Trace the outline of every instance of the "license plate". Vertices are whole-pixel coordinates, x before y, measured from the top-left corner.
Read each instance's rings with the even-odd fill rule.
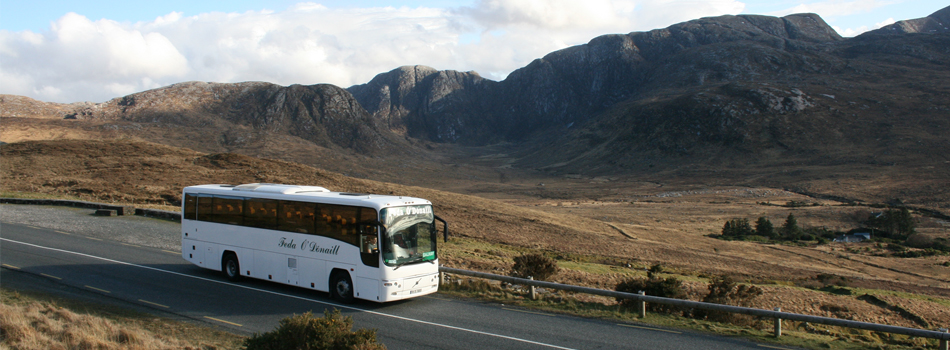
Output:
[[[414,294],[419,293],[423,290],[421,289],[414,289],[416,290],[412,290],[411,289],[410,294]]]

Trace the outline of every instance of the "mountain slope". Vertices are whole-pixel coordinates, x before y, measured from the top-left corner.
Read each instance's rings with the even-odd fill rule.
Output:
[[[389,98],[388,110],[398,110],[401,120],[425,120],[428,130],[416,132],[418,123],[394,123],[411,135],[435,141],[482,145],[509,140],[521,145],[510,152],[521,155],[520,167],[557,168],[570,172],[618,173],[649,164],[665,163],[684,164],[722,156],[718,161],[741,158],[781,164],[784,159],[813,164],[853,163],[892,164],[904,161],[949,160],[950,140],[939,130],[946,130],[950,90],[950,34],[936,28],[946,23],[950,6],[926,18],[904,21],[855,38],[843,39],[816,14],[802,14],[777,17],[746,15],[705,18],[651,31],[598,37],[585,44],[553,52],[510,74],[504,81],[439,86],[403,79],[397,88],[385,83],[396,71],[380,75],[370,83],[348,88],[363,105],[377,103],[367,97],[397,89],[404,96],[448,95],[456,105],[436,108]],[[466,128],[431,128],[451,122]],[[441,74],[428,68],[426,77]]]
[[[601,36],[585,44],[553,52],[512,73],[503,81],[495,84],[482,81],[452,86],[438,86],[437,95],[459,96],[455,99],[466,106],[467,113],[459,113],[459,105],[439,108],[412,103],[399,104],[398,98],[389,100],[406,120],[423,119],[437,124],[453,121],[467,126],[464,130],[444,129],[435,133],[413,133],[413,124],[398,125],[415,135],[429,135],[430,140],[482,144],[494,142],[498,136],[514,141],[523,139],[532,133],[548,127],[586,121],[613,105],[657,89],[687,87],[806,68],[799,66],[777,67],[768,57],[794,56],[790,52],[818,49],[821,44],[841,41],[840,37],[816,15],[792,15],[782,18],[759,16],[726,16],[696,20],[653,31]],[[385,84],[398,70],[380,75],[368,84],[348,88],[364,106],[375,106],[379,99],[373,97],[399,90],[403,95],[428,96],[435,90],[431,84],[413,84],[405,78],[399,85]],[[723,60],[723,54],[739,49],[754,57],[738,57],[732,62]],[[703,47],[716,47],[721,53],[703,56],[689,54]],[[440,73],[429,70],[429,76]],[[496,135],[484,139],[481,135]]]
[[[117,98],[104,103],[74,109],[66,118],[121,121],[156,124],[209,131],[209,142],[229,147],[241,147],[260,142],[266,133],[289,135],[307,140],[321,147],[340,150],[350,150],[369,155],[401,152],[405,142],[377,124],[377,120],[367,113],[348,92],[335,86],[326,84],[305,86],[295,85],[285,87],[269,83],[257,82],[226,84],[187,82]]]
[[[921,19],[903,20],[876,30],[868,32],[861,35],[879,35],[896,34],[919,33],[930,34],[950,32],[950,6]]]
[[[795,187],[824,182],[825,193],[844,196],[833,177],[874,178],[885,188],[864,198],[925,196],[930,203],[945,203],[950,196],[950,142],[945,132],[950,125],[950,33],[939,26],[946,25],[950,7],[925,18],[908,20],[853,38],[841,38],[818,15],[803,14],[775,17],[749,15],[702,18],[651,31],[599,36],[586,44],[555,51],[513,72],[502,82],[484,79],[473,72],[441,71],[421,66],[406,66],[379,75],[368,83],[343,89],[328,85],[283,87],[259,82],[224,84],[189,82],[131,95],[100,104],[52,105],[4,96],[2,117],[54,114],[87,123],[76,126],[211,152],[236,152],[295,161],[351,174],[360,173],[396,181],[411,172],[418,181],[431,181],[433,171],[463,179],[505,179],[519,172],[543,177],[552,175],[677,177],[686,182],[722,178],[723,183]],[[886,184],[893,178],[910,179],[899,185]],[[374,173],[384,161],[387,170]],[[465,169],[458,163],[479,164]],[[854,184],[862,190],[876,188]]]

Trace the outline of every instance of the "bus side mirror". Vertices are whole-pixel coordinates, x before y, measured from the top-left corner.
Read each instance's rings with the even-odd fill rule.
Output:
[[[444,242],[447,242],[449,233],[447,225],[447,222],[438,216],[434,216],[435,219],[443,223],[444,227],[443,229],[444,233]]]

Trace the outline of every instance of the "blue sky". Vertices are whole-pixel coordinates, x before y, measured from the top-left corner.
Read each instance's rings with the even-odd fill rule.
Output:
[[[136,2],[112,0],[90,1],[62,0],[2,0],[0,4],[0,29],[14,31],[28,30],[37,31],[48,29],[50,23],[69,12],[75,12],[92,19],[106,18],[122,22],[148,21],[171,12],[182,12],[186,17],[208,12],[236,12],[257,11],[265,9],[280,11],[300,2],[291,0],[237,0],[223,1],[219,0],[201,1],[172,0]],[[782,12],[799,6],[832,7],[847,9],[848,14],[820,13],[830,24],[843,28],[869,27],[888,19],[900,20],[924,17],[948,5],[940,1],[899,1],[813,1],[772,0],[768,1],[742,1],[746,6],[742,14],[766,14]],[[404,1],[332,0],[316,2],[331,8],[389,7],[425,7],[444,8],[470,4],[475,1],[424,0]],[[837,24],[833,24],[829,18],[833,18]]]
[[[803,12],[816,12],[843,36],[853,36],[899,20],[924,17],[948,5],[930,0],[741,1],[737,0],[485,0],[327,1],[305,2],[286,0],[183,1],[179,0],[135,2],[126,1],[0,0],[0,93],[23,95],[50,102],[102,101],[144,90],[190,80],[233,82],[256,80],[284,85],[330,83],[345,87],[366,82],[375,75],[403,65],[425,64],[438,69],[473,70],[490,79],[501,80],[510,72],[549,52],[584,43],[601,34],[652,30],[691,19],[728,14],[758,14],[778,16]]]

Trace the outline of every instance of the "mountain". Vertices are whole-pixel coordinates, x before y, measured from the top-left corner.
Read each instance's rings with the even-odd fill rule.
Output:
[[[585,44],[553,52],[512,73],[503,82],[495,83],[472,77],[472,73],[440,72],[430,68],[405,67],[377,76],[369,84],[353,86],[348,89],[370,113],[378,113],[378,101],[387,101],[388,110],[399,110],[402,120],[426,120],[433,124],[464,124],[467,128],[431,128],[413,135],[426,135],[431,140],[481,144],[493,142],[500,136],[508,140],[520,140],[537,130],[556,125],[564,126],[589,120],[612,105],[658,89],[679,88],[735,80],[753,79],[760,75],[781,72],[769,59],[790,59],[793,52],[818,50],[821,44],[843,40],[816,15],[792,15],[781,18],[758,16],[726,16],[696,20],[653,31],[601,36]],[[429,95],[437,98],[438,105],[418,102]],[[413,134],[414,124],[401,124],[395,128],[407,128]],[[787,67],[786,72],[810,67]],[[451,97],[452,106],[444,102],[445,97]],[[445,80],[442,75],[463,78]],[[485,139],[480,135],[493,135]]]
[[[915,33],[933,34],[940,33],[947,33],[950,29],[950,7],[947,7],[924,18],[908,20],[903,20],[876,30],[868,32],[861,35],[887,35]]]
[[[340,150],[351,150],[367,155],[395,153],[405,148],[405,142],[384,128],[361,107],[351,94],[336,86],[325,84],[307,86],[295,85],[285,87],[264,82],[251,82],[228,84],[197,82],[186,82],[121,97],[99,104],[81,104],[72,106],[63,116],[67,119],[82,119],[104,121],[119,121],[207,131],[208,143],[215,143],[228,147],[239,147],[261,142],[268,133],[298,137],[321,147]]]
[[[926,18],[904,21],[851,39],[842,38],[816,14],[796,14],[780,18],[754,15],[724,16],[695,20],[652,31],[598,37],[585,44],[553,52],[510,74],[503,82],[491,82],[471,74],[436,70],[424,67],[404,67],[378,76],[369,83],[347,88],[376,117],[398,115],[389,126],[432,141],[482,145],[505,141],[521,144],[521,166],[615,173],[675,159],[691,162],[713,158],[715,162],[740,158],[755,161],[779,158],[816,163],[893,163],[906,158],[946,160],[950,145],[942,130],[948,129],[950,38],[944,26],[950,6]]]
[[[816,14],[798,14],[780,17],[746,15],[703,18],[651,31],[599,36],[588,43],[552,52],[515,71],[502,81],[486,80],[474,72],[442,71],[422,66],[406,66],[378,75],[369,82],[344,89],[330,85],[284,86],[258,82],[227,84],[188,82],[126,96],[99,104],[47,104],[15,96],[2,97],[2,117],[48,115],[99,123],[97,132],[123,132],[155,142],[186,146],[204,152],[236,152],[295,161],[343,172],[372,173],[379,162],[393,160],[385,172],[391,181],[414,171],[413,179],[428,179],[433,168],[474,179],[459,163],[474,162],[487,166],[481,175],[505,179],[504,170],[540,171],[548,175],[570,174],[697,179],[727,178],[726,183],[805,188],[821,181],[823,190],[843,195],[836,184],[857,174],[881,183],[907,176],[908,180],[877,196],[950,198],[950,156],[950,48],[949,6],[925,18],[907,20],[852,38],[842,38]],[[435,164],[431,168],[414,162],[426,157]],[[875,187],[855,185],[869,192]]]
[[[497,83],[483,78],[474,72],[440,71],[424,66],[406,66],[378,75],[367,84],[353,86],[347,89],[367,111],[395,132],[419,138],[442,142],[453,142],[464,141],[463,137],[471,134],[476,135],[477,140],[493,140],[492,128],[479,116],[492,105],[493,96],[487,95]]]

